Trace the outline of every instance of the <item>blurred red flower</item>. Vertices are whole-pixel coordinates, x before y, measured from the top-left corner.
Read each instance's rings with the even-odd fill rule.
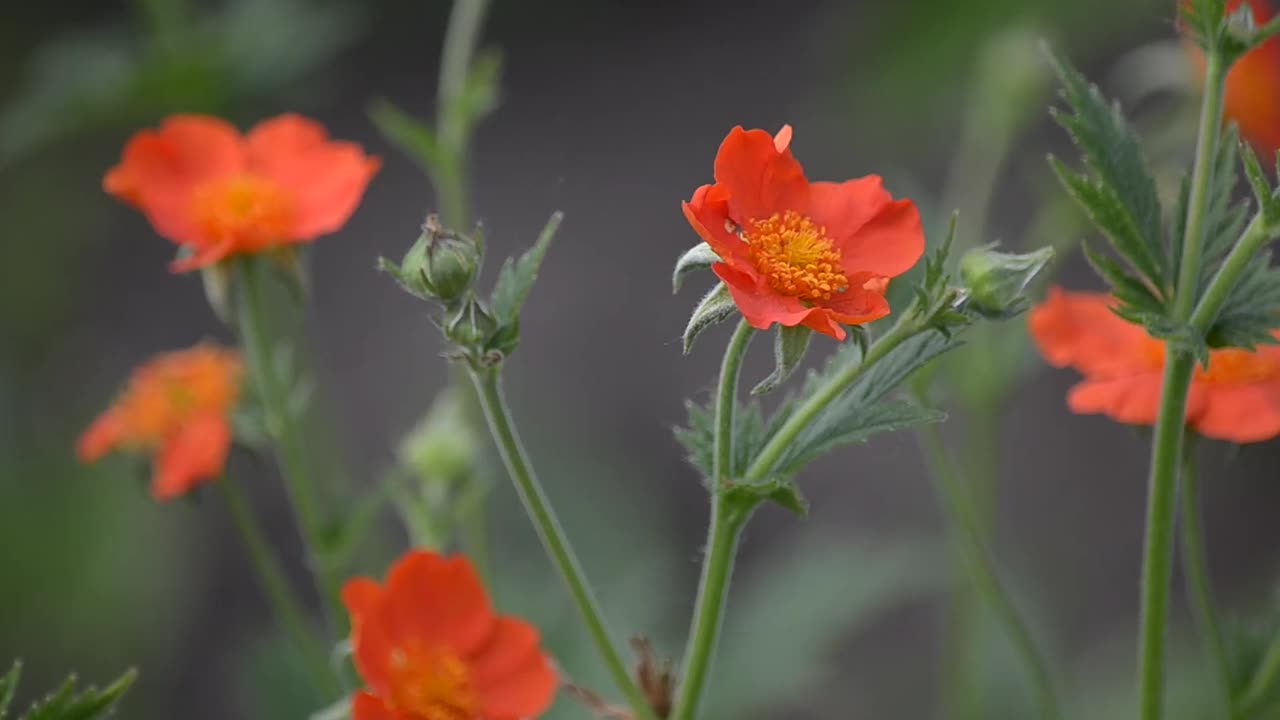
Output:
[[[1224,115],[1236,122],[1243,137],[1265,156],[1273,156],[1280,148],[1280,37],[1273,37],[1237,61],[1228,72],[1224,96]],[[1273,0],[1228,0],[1226,7],[1228,14],[1237,11],[1243,4],[1247,4],[1258,27],[1269,21],[1275,16]],[[1198,76],[1202,76],[1204,71],[1204,57],[1199,48],[1189,44]]]
[[[99,416],[79,438],[77,453],[82,462],[92,462],[114,450],[148,453],[154,456],[154,470],[151,493],[158,500],[168,500],[186,493],[198,483],[215,479],[221,474],[232,442],[232,431],[229,416],[238,399],[242,367],[237,352],[202,343],[190,349],[155,356],[134,371],[127,386],[111,407]]]
[[[890,279],[908,271],[923,254],[925,240],[919,212],[911,200],[894,200],[874,175],[840,183],[807,181],[801,166],[789,150],[792,128],[786,125],[774,136],[760,129],[746,131],[736,126],[722,142],[714,163],[715,185],[702,185],[682,207],[687,220],[721,259],[712,269],[728,287],[739,310],[752,326],[764,330],[776,322],[786,326],[804,325],[842,341],[847,333],[842,326],[869,323],[890,313],[884,294]]]
[[[1071,411],[1082,414],[1103,414],[1126,424],[1154,425],[1159,409],[1165,354],[1164,343],[1149,336],[1144,329],[1113,314],[1114,301],[1108,294],[1066,292],[1054,287],[1045,302],[1031,311],[1029,321],[1032,337],[1049,363],[1057,367],[1071,367],[1083,374],[1085,379],[1070,390],[1067,401]],[[1197,367],[1190,389],[1186,419],[1189,426],[1202,436],[1239,443],[1259,442],[1280,435],[1280,346],[1261,346],[1254,352],[1238,349],[1211,350],[1208,369]]]
[[[538,630],[518,619],[495,615],[485,591],[470,562],[464,556],[444,557],[430,551],[409,551],[392,567],[383,586],[366,577],[349,580],[341,595],[351,617],[355,664],[368,689],[355,694],[352,711],[353,720],[518,720],[540,716],[551,705],[559,682],[549,659],[541,649]]]
[[[368,183],[381,165],[378,158],[367,156],[356,143],[331,141],[321,124],[291,113],[262,122],[244,136],[222,119],[199,115],[175,115],[165,120],[158,130],[141,130],[128,141],[121,160],[103,179],[106,191],[141,210],[159,234],[192,252],[170,266],[177,273],[209,265],[233,255],[263,252],[277,246],[308,242],[341,228],[356,209]]]

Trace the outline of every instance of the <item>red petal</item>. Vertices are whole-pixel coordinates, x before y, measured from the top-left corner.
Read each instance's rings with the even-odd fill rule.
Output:
[[[397,641],[405,639],[420,641],[427,645],[443,645],[464,656],[469,654],[487,638],[495,620],[485,589],[469,560],[462,556],[444,557],[429,551],[414,551],[407,554],[392,567],[387,578],[378,618],[389,636]]]
[[[883,187],[883,179],[875,174],[841,183],[822,181],[810,183],[809,213],[814,222],[825,228],[828,236],[840,246],[847,241],[873,217],[893,201],[892,196]]]
[[[541,654],[528,656],[525,662],[504,676],[501,683],[482,689],[480,701],[482,710],[481,716],[488,720],[520,720],[537,717],[546,711],[554,700],[559,683],[559,678],[546,657]]]
[[[1154,424],[1159,411],[1162,381],[1162,372],[1155,370],[1146,373],[1123,377],[1085,381],[1074,386],[1068,394],[1068,406],[1074,412],[1080,414],[1103,414],[1121,423],[1149,426]],[[1206,407],[1206,395],[1203,388],[1194,383],[1189,394],[1186,418],[1193,420],[1201,415]]]
[[[776,212],[792,210],[803,213],[807,211],[808,183],[801,167],[786,147],[790,139],[790,130],[787,126],[780,132],[778,141],[766,131],[760,130],[745,131],[741,126],[732,129],[721,145],[714,162],[714,176],[718,185],[723,186],[728,194],[728,208],[730,216],[739,226],[749,220],[766,218]]]
[[[157,460],[151,491],[156,500],[165,501],[184,494],[198,483],[215,479],[222,472],[232,441],[231,428],[226,418],[215,413],[193,417],[161,450]]]
[[[824,308],[811,308],[800,323],[813,330],[829,336],[838,341],[843,341],[847,335],[846,331],[840,325],[832,312]]]
[[[856,230],[848,231],[848,225],[835,225],[839,230],[848,234],[835,236],[835,246],[841,250],[841,265],[847,275],[867,273],[890,278],[903,274],[916,264],[924,252],[925,238],[920,214],[912,201],[904,199],[890,202],[877,208]],[[840,222],[853,224],[859,220],[859,201],[854,193],[869,193],[869,187],[842,191],[845,196],[843,215]],[[832,195],[823,199],[834,204],[828,210],[839,208]]]
[[[262,122],[249,133],[247,141],[250,166],[253,172],[276,182],[293,197],[294,224],[289,241],[308,241],[340,229],[356,209],[370,180],[380,167],[381,160],[367,156],[355,143],[330,141],[324,128],[314,121],[292,114]]]
[[[1100,377],[1128,376],[1158,370],[1163,366],[1163,354],[1158,343],[1150,338],[1143,329],[1115,315],[1111,310],[1114,301],[1109,295],[1098,293],[1070,293],[1052,287],[1045,302],[1033,309],[1029,317],[1029,330],[1038,347],[1049,363],[1058,367],[1071,366],[1087,376]]]
[[[859,325],[869,323],[887,316],[890,312],[889,304],[881,292],[867,289],[863,284],[869,281],[879,287],[878,279],[860,278],[856,276],[851,279],[851,286],[844,292],[833,295],[831,299],[823,302],[821,306],[831,311],[834,320],[846,325]]]
[[[544,656],[539,646],[540,638],[538,630],[531,625],[516,618],[502,617],[497,620],[490,636],[469,661],[471,678],[482,693],[488,688],[502,685],[513,674],[527,666],[533,659]]]
[[[1203,436],[1242,444],[1265,441],[1280,435],[1280,384],[1273,380],[1269,382],[1237,385],[1213,385],[1197,382],[1196,386],[1202,386],[1206,396],[1203,412],[1192,421],[1193,428]]]
[[[740,260],[745,262],[748,256],[748,246],[737,235],[730,232],[726,227],[726,222],[730,222],[724,188],[720,186],[704,185],[696,190],[691,201],[682,203],[682,210],[687,220],[700,237],[722,258],[729,260]]]
[[[79,460],[84,463],[93,463],[113,450],[125,439],[126,429],[120,421],[119,415],[113,410],[108,410],[95,419],[92,423],[78,439],[76,449]]]
[[[712,271],[724,281],[732,296],[736,305],[750,325],[761,330],[766,330],[775,322],[788,326],[799,325],[809,314],[811,309],[804,306],[797,298],[781,295],[767,286],[763,281],[746,272],[734,268],[724,263],[717,263],[712,266]]]
[[[362,691],[355,694],[352,704],[351,713],[352,720],[409,720],[408,718],[388,706],[379,697]]]

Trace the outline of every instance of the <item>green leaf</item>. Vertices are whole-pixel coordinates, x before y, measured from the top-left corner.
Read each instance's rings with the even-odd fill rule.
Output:
[[[1149,286],[1141,279],[1131,274],[1118,262],[1112,258],[1097,251],[1091,243],[1084,242],[1082,246],[1086,259],[1102,279],[1110,285],[1114,296],[1125,306],[1149,313],[1164,313],[1164,305]]]
[[[809,507],[808,501],[801,494],[795,484],[788,479],[775,478],[764,481],[736,483],[720,490],[730,502],[735,502],[746,508],[753,508],[761,502],[766,501],[773,502],[801,517],[807,516]]]
[[[436,176],[444,163],[444,152],[434,132],[428,124],[416,118],[385,99],[378,99],[373,102],[368,110],[369,118],[382,135],[402,152],[417,163],[430,175]]]
[[[4,720],[7,716],[7,712],[15,696],[17,685],[20,679],[21,674],[22,664],[20,660],[15,660],[10,670],[4,675],[0,677],[0,720]]]
[[[908,339],[881,359],[815,417],[786,449],[778,460],[777,468],[781,474],[792,474],[817,457],[838,446],[863,442],[876,433],[896,430],[945,419],[946,414],[909,403],[883,400],[914,372],[938,356],[958,346],[960,341],[937,330],[928,330]],[[809,379],[806,395],[823,384],[824,377],[840,368],[831,366],[824,374]],[[788,406],[778,412],[789,412]]]
[[[678,293],[682,286],[684,277],[691,272],[710,268],[712,264],[720,261],[720,256],[704,241],[684,252],[677,261],[673,273],[672,279],[673,293]]]
[[[1171,268],[1162,243],[1162,213],[1155,185],[1136,135],[1117,105],[1108,102],[1097,88],[1065,60],[1049,52],[1050,60],[1062,84],[1062,96],[1071,112],[1054,111],[1054,117],[1066,130],[1082,154],[1088,174],[1071,171],[1051,157],[1053,167],[1067,189],[1108,238],[1115,249],[1155,288],[1168,287],[1177,268]]]
[[[22,720],[94,720],[107,717],[119,699],[135,680],[137,674],[135,670],[129,670],[109,686],[101,690],[91,686],[81,691],[76,691],[76,676],[70,675],[58,689],[33,705],[26,714],[22,716]]]
[[[1271,252],[1263,251],[1248,264],[1244,272],[1228,294],[1227,299],[1207,334],[1206,341],[1209,347],[1239,347],[1251,349],[1261,344],[1273,344],[1277,342],[1271,332],[1280,327],[1280,270],[1271,265]]]
[[[791,375],[801,362],[808,348],[812,333],[809,328],[802,326],[787,327],[779,325],[775,334],[775,369],[771,374],[753,388],[751,394],[756,395],[765,394],[773,390]]]
[[[1240,143],[1236,127],[1233,123],[1223,132],[1214,164],[1214,172],[1210,198],[1206,211],[1206,236],[1202,253],[1200,284],[1196,292],[1201,293],[1207,286],[1222,259],[1235,244],[1248,220],[1250,208],[1248,201],[1236,201],[1238,151]],[[1176,262],[1180,263],[1181,238],[1171,238],[1171,243],[1176,249],[1174,255]]]
[[[736,313],[736,306],[726,284],[720,283],[705,295],[693,312],[687,324],[683,337],[683,349],[685,354],[689,353],[697,337],[710,326],[723,321]]]
[[[563,213],[557,210],[551,216],[532,247],[517,260],[508,258],[501,269],[491,299],[490,308],[495,319],[503,326],[518,319],[520,310],[534,284],[540,265],[563,218]]]

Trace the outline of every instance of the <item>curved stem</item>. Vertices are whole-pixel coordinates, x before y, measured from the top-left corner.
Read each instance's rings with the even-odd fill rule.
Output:
[[[1154,434],[1150,469],[1142,577],[1139,650],[1139,695],[1141,720],[1158,720],[1162,717],[1165,664],[1165,644],[1172,558],[1176,495],[1188,392],[1195,361],[1188,352],[1169,347],[1164,375],[1161,404]]]
[[[240,342],[251,377],[259,393],[266,417],[266,424],[274,445],[289,499],[297,521],[307,558],[307,564],[316,581],[327,626],[331,632],[341,632],[342,622],[336,613],[339,595],[339,580],[325,562],[319,552],[323,539],[324,528],[307,467],[306,450],[295,419],[289,405],[288,393],[278,373],[273,336],[267,327],[260,275],[261,267],[257,258],[247,257],[240,262],[242,295],[238,304],[238,331]]]
[[[945,448],[938,426],[929,423],[918,430],[918,437],[944,511],[953,530],[961,536],[957,544],[960,548],[974,588],[1002,625],[1031,675],[1040,716],[1048,720],[1060,720],[1061,714],[1048,665],[1039,649],[1029,628],[1020,615],[1006,588],[1000,579],[986,545],[981,512],[967,492],[967,485]]]
[[[691,720],[697,716],[717,644],[741,530],[750,514],[749,509],[738,508],[725,497],[722,489],[734,480],[733,455],[734,416],[739,376],[746,349],[754,335],[754,330],[744,319],[739,324],[727,347],[723,360],[716,399],[714,444],[712,476],[709,480],[711,495],[711,514],[706,552],[685,657],[679,693],[672,716],[673,720]]]
[[[1214,276],[1191,316],[1190,325],[1200,332],[1207,332],[1215,320],[1239,278],[1254,260],[1258,252],[1275,237],[1278,229],[1267,222],[1264,213],[1260,211],[1249,224]]]
[[[437,131],[440,144],[444,152],[443,162],[436,169],[435,183],[439,198],[441,218],[446,227],[460,228],[470,224],[467,190],[466,160],[470,118],[459,104],[469,78],[473,58],[490,0],[454,0],[443,43],[438,84]]]
[[[641,691],[632,680],[621,656],[610,637],[602,613],[583,570],[543,489],[532,469],[526,453],[517,435],[501,389],[500,373],[496,368],[472,371],[472,377],[493,437],[517,491],[549,557],[560,573],[614,682],[638,717],[644,720],[657,720]]]
[[[1277,632],[1267,649],[1262,661],[1239,700],[1238,707],[1245,717],[1252,717],[1268,707],[1268,701],[1274,702],[1271,696],[1275,685],[1280,676],[1280,632]]]
[[[1204,643],[1209,651],[1219,677],[1227,720],[1238,720],[1240,715],[1233,696],[1232,669],[1217,614],[1207,564],[1199,501],[1199,489],[1195,469],[1194,454],[1188,446],[1182,469],[1182,517],[1181,528],[1182,552],[1190,602]]]
[[[861,362],[843,369],[797,408],[762,449],[745,472],[743,479],[749,481],[759,481],[766,478],[787,448],[815,417],[865,371],[903,342],[922,330],[917,326],[912,313],[908,310],[888,332],[869,347]]]
[[[257,574],[263,590],[278,620],[293,640],[313,681],[327,696],[336,697],[342,690],[328,664],[328,658],[324,646],[313,633],[303,606],[291,588],[259,527],[239,482],[225,475],[216,483],[221,489],[234,522]]]
[[[1221,50],[1207,52],[1205,89],[1202,101],[1195,161],[1188,203],[1188,214],[1182,246],[1173,310],[1175,318],[1185,320],[1189,318],[1196,303],[1200,277],[1202,248],[1207,228],[1207,207],[1213,187],[1214,162],[1221,129],[1226,68]]]

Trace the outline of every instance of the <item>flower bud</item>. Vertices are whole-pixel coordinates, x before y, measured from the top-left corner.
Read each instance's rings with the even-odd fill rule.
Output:
[[[401,441],[397,455],[401,465],[410,470],[424,482],[441,483],[446,489],[467,476],[479,456],[480,442],[471,423],[467,421],[463,397],[454,389],[446,389],[436,398],[427,414]]]
[[[470,288],[479,269],[481,252],[475,239],[459,234],[440,225],[437,216],[429,215],[422,228],[422,234],[406,254],[398,267],[387,261],[382,261],[382,268],[392,273],[406,290],[419,297],[435,299],[449,305],[461,299]]]
[[[1052,248],[1046,247],[1029,254],[1010,254],[995,251],[989,246],[971,250],[965,254],[960,263],[960,276],[969,293],[969,307],[983,315],[991,317],[1008,317],[1025,311],[1028,301],[1022,294],[1030,280],[1038,274],[1053,256]]]
[[[486,345],[499,328],[498,323],[479,301],[471,297],[450,317],[446,319],[444,329],[446,337],[452,342],[464,350],[482,353]]]

